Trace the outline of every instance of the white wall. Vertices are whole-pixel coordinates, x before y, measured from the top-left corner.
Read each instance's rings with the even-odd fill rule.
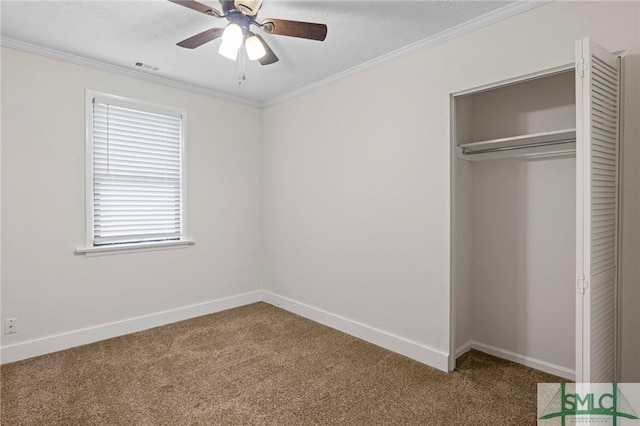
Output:
[[[472,299],[470,317],[472,328],[471,339],[482,344],[492,346],[570,370],[575,370],[575,243],[576,169],[575,156],[533,159],[509,159],[473,163],[472,226],[474,235],[467,242],[472,245]]]
[[[29,341],[237,295],[260,289],[261,145],[262,112],[258,109],[141,81],[9,49],[2,49],[2,317],[19,319],[19,334],[3,336],[3,349]],[[85,89],[186,109],[187,113],[187,232],[196,242],[195,246],[182,249],[86,258],[73,253],[85,243],[85,137]]]
[[[454,234],[452,280],[454,281],[453,288],[455,304],[454,316],[455,340],[452,350],[466,350],[465,346],[473,340],[473,320],[472,316],[473,298],[473,238],[474,234],[473,221],[474,212],[473,205],[474,183],[473,162],[455,158],[455,180],[453,184],[456,188],[455,193],[455,205],[453,206],[454,216],[452,225]]]
[[[449,97],[451,93],[574,62],[574,41],[589,35],[611,51],[625,49],[628,56],[640,54],[640,5],[636,2],[554,2],[446,43],[341,80],[268,109],[265,113],[265,163],[264,186],[265,208],[265,289],[424,345],[439,353],[449,353],[450,207]],[[638,123],[627,104],[625,135],[630,138],[637,134]],[[638,313],[627,310],[626,327],[637,330]],[[638,278],[625,269],[622,276],[626,286],[636,286]],[[627,358],[627,378],[637,377],[639,367]],[[626,152],[637,163],[638,149],[629,142]],[[626,291],[634,307],[638,305],[638,290]],[[639,176],[635,171],[628,171],[624,178]],[[627,221],[633,208],[627,204]],[[637,98],[626,101],[637,106]],[[629,69],[627,80],[635,79]]]

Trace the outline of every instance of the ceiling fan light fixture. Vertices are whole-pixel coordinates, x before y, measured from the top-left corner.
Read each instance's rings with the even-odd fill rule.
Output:
[[[218,53],[225,57],[235,61],[237,59],[238,49],[242,44],[244,36],[241,27],[234,23],[230,23],[225,29],[221,37],[222,41]]]
[[[266,51],[263,44],[258,37],[254,35],[251,35],[245,39],[245,44],[247,55],[250,60],[257,60],[263,57],[266,53]]]
[[[211,41],[221,38],[222,42],[218,50],[220,54],[235,61],[239,55],[238,51],[244,46],[247,50],[247,55],[250,60],[256,60],[262,65],[269,65],[280,61],[266,41],[259,35],[254,34],[250,29],[252,25],[269,34],[311,40],[324,41],[327,34],[327,26],[324,24],[283,19],[266,19],[261,22],[257,21],[257,14],[262,5],[263,0],[219,0],[222,6],[221,12],[195,0],[168,0],[174,3],[207,15],[225,19],[230,23],[224,28],[211,28],[177,43],[178,46],[189,49],[193,49]]]
[[[230,23],[225,29],[222,35],[222,42],[228,44],[232,46],[240,47],[244,39],[243,29],[238,24]]]
[[[223,56],[234,61],[237,59],[237,58],[239,47],[227,42],[223,41],[220,46],[218,50],[218,53]]]

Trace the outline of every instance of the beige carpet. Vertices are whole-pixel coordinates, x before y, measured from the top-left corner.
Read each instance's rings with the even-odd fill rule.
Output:
[[[264,303],[243,307],[3,366],[1,373],[1,425],[301,425],[314,424],[337,425],[517,425],[536,424],[536,382],[558,382],[559,378],[474,351],[459,358],[458,372],[447,374]]]

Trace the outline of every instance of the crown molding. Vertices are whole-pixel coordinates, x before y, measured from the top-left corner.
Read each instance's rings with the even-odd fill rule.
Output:
[[[514,3],[505,6],[481,16],[465,22],[422,40],[413,43],[391,52],[331,76],[264,102],[262,107],[269,107],[297,97],[339,80],[362,72],[392,61],[429,48],[459,37],[474,31],[530,10],[551,2],[553,0],[519,0]]]
[[[61,51],[40,46],[5,37],[0,38],[0,46],[71,63],[129,77],[184,90],[220,99],[259,108],[263,107],[262,103],[233,96],[201,87],[158,76],[151,75],[137,70],[130,69],[96,60],[86,58]]]

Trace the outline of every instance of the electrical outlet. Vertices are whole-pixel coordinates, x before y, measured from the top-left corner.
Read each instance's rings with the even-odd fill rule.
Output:
[[[7,334],[16,334],[17,332],[17,318],[12,318],[8,319],[5,319],[4,324],[4,333]]]

